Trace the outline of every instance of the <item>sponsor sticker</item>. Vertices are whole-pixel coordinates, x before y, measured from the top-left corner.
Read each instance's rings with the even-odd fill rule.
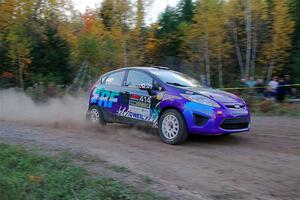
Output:
[[[129,105],[128,112],[130,112],[136,114],[143,115],[141,116],[148,117],[150,114],[150,109],[143,108],[141,107],[133,106]]]
[[[143,113],[143,114],[138,113],[134,113],[129,109],[131,108],[122,107],[121,106],[117,112],[117,114],[120,116],[127,117],[135,119],[140,120],[151,122],[153,122],[155,124],[157,123],[158,117],[158,113],[156,112],[151,113],[151,112],[148,108],[148,111],[137,109],[138,110],[133,110],[135,111]],[[148,114],[149,115],[144,115],[144,114]],[[132,108],[135,109],[137,108]]]
[[[100,107],[111,108],[114,102],[115,104],[118,101],[119,93],[120,92],[109,91],[102,89],[95,89],[93,92],[91,100],[91,103],[98,103],[98,104]]]

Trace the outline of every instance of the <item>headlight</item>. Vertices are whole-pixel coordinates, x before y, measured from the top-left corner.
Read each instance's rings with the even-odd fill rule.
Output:
[[[195,95],[181,94],[183,97],[191,101],[192,102],[193,102],[209,106],[217,108],[218,108],[222,107],[217,103],[209,98],[202,95]]]

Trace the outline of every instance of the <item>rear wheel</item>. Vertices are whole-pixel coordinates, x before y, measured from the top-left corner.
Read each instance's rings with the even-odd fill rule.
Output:
[[[106,123],[102,115],[102,113],[99,107],[95,105],[94,105],[90,107],[87,113],[86,117],[87,121],[93,124],[97,124],[106,125]]]
[[[185,121],[181,114],[176,110],[172,109],[170,109],[165,111],[162,115],[159,120],[159,134],[162,141],[168,144],[170,144],[174,145],[183,143],[187,138],[188,134]]]

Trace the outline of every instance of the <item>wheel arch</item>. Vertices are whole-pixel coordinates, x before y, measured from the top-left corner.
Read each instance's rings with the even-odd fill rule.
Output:
[[[88,109],[89,109],[93,106],[97,106],[100,110],[100,106],[96,103],[89,103]]]
[[[87,118],[92,107],[95,106],[97,109],[99,113],[100,117],[99,121],[101,125],[106,125],[106,120],[104,116],[103,115],[103,111],[100,106],[96,103],[92,103],[88,105],[90,106],[89,107],[87,112],[86,113],[86,118]]]
[[[160,118],[164,112],[168,110],[173,110],[171,109],[178,111],[179,113],[183,118],[186,125],[187,127],[187,123],[185,117],[180,109],[176,107],[172,106],[167,106],[165,107],[161,110],[159,114],[158,121],[159,123]]]

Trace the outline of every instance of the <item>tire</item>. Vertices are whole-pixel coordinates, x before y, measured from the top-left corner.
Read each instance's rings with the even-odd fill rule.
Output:
[[[175,145],[183,143],[187,138],[188,134],[185,121],[181,114],[176,110],[174,109],[169,109],[165,111],[164,111],[159,119],[159,125],[158,123],[159,129],[159,133],[160,137],[163,142],[168,144]]]
[[[86,115],[86,120],[90,123],[95,124],[106,125],[106,123],[103,117],[102,112],[98,106],[94,105],[92,105],[89,109]]]

